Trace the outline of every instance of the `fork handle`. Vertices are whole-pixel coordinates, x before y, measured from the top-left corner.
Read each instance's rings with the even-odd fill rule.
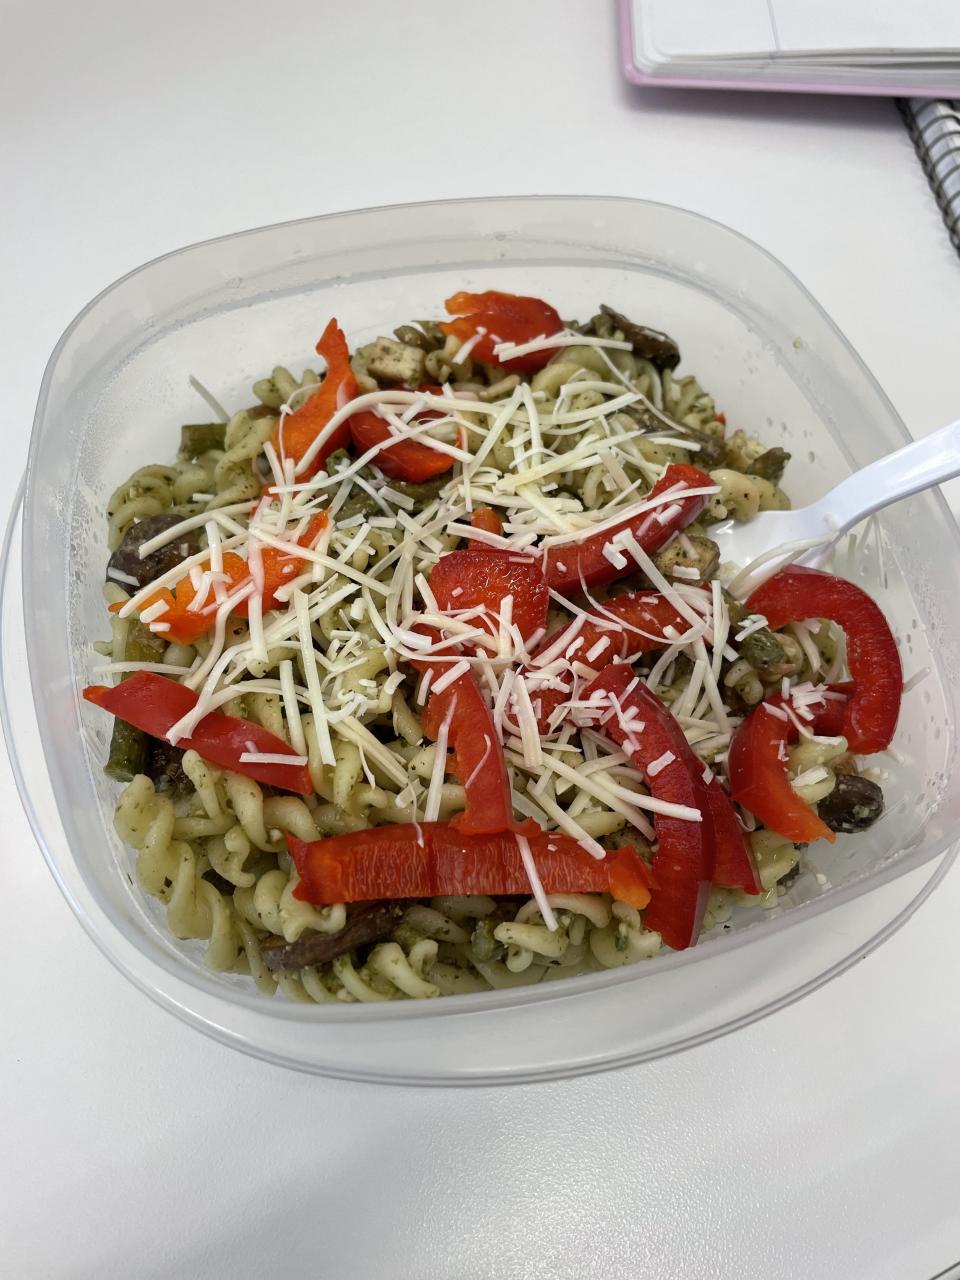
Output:
[[[842,481],[808,509],[830,518],[830,524],[840,535],[871,514],[895,502],[960,475],[960,421],[957,421],[870,464]]]

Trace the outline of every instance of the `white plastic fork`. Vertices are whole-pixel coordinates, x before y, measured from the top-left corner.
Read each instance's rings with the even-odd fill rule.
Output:
[[[708,535],[720,546],[720,560],[745,568],[774,550],[784,548],[782,558],[772,554],[748,574],[751,588],[788,560],[812,566],[823,561],[839,538],[869,515],[893,503],[960,475],[960,420],[945,427],[882,458],[847,477],[816,502],[796,510],[763,512],[745,524],[726,519],[711,527]],[[742,572],[731,584],[732,589],[747,586],[748,575]]]

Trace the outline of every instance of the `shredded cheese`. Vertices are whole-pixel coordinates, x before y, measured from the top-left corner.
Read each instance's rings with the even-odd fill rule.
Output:
[[[241,753],[239,759],[241,763],[276,765],[305,766],[308,762],[307,755],[291,755],[276,753],[263,753],[249,750]]]
[[[305,592],[298,590],[293,594],[293,606],[296,617],[302,668],[304,672],[313,721],[318,740],[320,757],[323,763],[332,766],[337,763],[330,734],[327,710],[323,699],[312,636],[309,604]]]
[[[439,818],[442,789],[445,780],[447,748],[450,725],[456,708],[456,699],[454,697],[437,732],[433,765],[425,803],[424,821],[435,821]]]
[[[501,342],[495,344],[494,353],[501,362],[507,361],[525,355],[547,350],[551,350],[567,346],[587,346],[625,351],[632,351],[632,343],[623,340],[605,339],[564,331],[557,334],[539,337],[523,343]]]
[[[442,692],[470,671],[470,662],[461,659],[440,676],[434,678],[432,686],[433,692],[438,694]]]
[[[557,920],[549,903],[535,865],[528,839],[518,834],[516,839],[520,854],[531,888],[532,892],[544,921],[548,929],[555,932],[558,928]]]
[[[677,759],[673,752],[667,751],[653,761],[647,766],[646,771],[648,777],[655,777]]]

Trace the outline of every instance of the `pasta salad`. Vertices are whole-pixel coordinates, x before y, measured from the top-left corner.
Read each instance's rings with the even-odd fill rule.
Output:
[[[351,351],[335,318],[316,344],[324,371],[276,369],[252,388],[255,402],[230,415],[201,387],[217,419],[182,425],[176,461],[142,466],[108,500],[110,638],[98,644],[108,682],[85,688],[84,698],[115,717],[106,773],[124,784],[114,818],[144,891],[162,902],[174,937],[204,940],[211,968],[248,974],[262,991],[314,1002],[423,998],[502,988],[615,967],[693,945],[742,903],[771,906],[786,889],[807,843],[865,829],[883,813],[879,774],[863,760],[891,743],[903,684],[897,647],[881,610],[858,586],[817,569],[721,565],[710,525],[790,505],[781,483],[790,454],[731,426],[692,374],[679,375],[675,341],[605,305],[587,323],[565,322],[545,300],[491,291],[448,298],[446,319],[414,321]]]

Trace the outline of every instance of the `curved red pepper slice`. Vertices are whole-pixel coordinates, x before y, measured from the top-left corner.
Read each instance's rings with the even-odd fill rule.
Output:
[[[752,851],[729,797],[714,774],[696,755],[673,716],[645,686],[639,685],[636,704],[642,702],[651,714],[666,718],[671,728],[673,745],[668,748],[684,761],[691,775],[699,778],[704,787],[706,804],[703,834],[712,845],[713,883],[730,888],[739,888],[750,894],[758,894],[762,888]],[[663,596],[656,596],[652,612],[666,625],[670,625],[666,611],[668,603]],[[641,616],[634,602],[643,600],[642,596],[621,597],[629,602],[638,626],[642,625]],[[616,679],[618,685],[627,685],[626,678],[618,672]],[[639,637],[629,634],[627,643],[630,649]],[[597,687],[596,681],[589,688]]]
[[[520,344],[561,332],[564,324],[556,310],[541,299],[489,290],[478,294],[459,291],[445,301],[445,308],[458,319],[438,322],[442,331],[456,336],[465,343],[483,331],[471,353],[480,361],[489,364],[498,363],[494,348],[500,342]],[[544,350],[502,361],[503,367],[516,372],[535,372],[544,366],[555,352]]]
[[[592,611],[598,622],[586,621],[576,631],[576,623],[563,630],[570,632],[572,645],[582,642],[571,656],[569,646],[563,653],[598,671],[627,656],[654,650],[672,642],[663,632],[671,626],[681,633],[690,625],[663,594],[650,592],[626,593],[604,602],[602,612]],[[691,769],[698,768],[707,780],[706,790],[714,848],[714,883],[752,893],[760,893],[761,885],[751,850],[729,799],[720,784],[687,746],[687,761]],[[563,689],[546,688],[536,691],[535,680],[526,677],[542,734],[551,730],[550,717],[570,695],[571,674],[567,671],[557,678],[565,685]],[[604,629],[601,622],[611,614],[631,629],[616,630]],[[546,639],[537,652],[542,655],[555,648],[562,632]],[[604,641],[608,641],[598,653],[596,648]],[[535,654],[530,670],[535,671]]]
[[[376,466],[388,476],[410,483],[422,483],[453,469],[455,458],[432,448],[418,439],[401,439],[376,455]],[[373,411],[354,414],[349,420],[349,430],[356,449],[362,453],[397,437],[393,436],[386,421]],[[426,409],[416,415],[410,425],[418,425],[443,416],[440,411]],[[426,385],[416,389],[437,394],[443,392],[440,386]]]
[[[431,571],[429,585],[440,609],[444,612],[484,607],[493,615],[485,624],[494,636],[497,631],[496,619],[507,596],[512,596],[512,619],[524,641],[545,629],[549,604],[549,595],[540,564],[530,556],[504,550],[471,548],[444,554]]]
[[[689,629],[689,621],[683,617],[663,594],[649,591],[628,593],[605,601],[600,611],[591,610],[583,623],[575,621],[547,637],[535,652],[525,675],[541,734],[549,733],[556,725],[551,723],[551,717],[570,696],[573,677],[569,669],[550,678],[562,684],[562,688],[542,687],[537,680],[538,659],[556,652],[563,636],[569,634],[569,643],[559,650],[559,656],[581,663],[587,668],[599,672],[615,661],[664,647],[673,641],[663,633],[670,626],[681,634]],[[625,624],[618,628],[616,622]]]
[[[902,667],[894,636],[880,608],[861,588],[850,582],[819,570],[794,566],[780,571],[752,593],[745,605],[750,612],[764,615],[770,628],[776,631],[789,623],[815,618],[829,618],[843,628],[847,643],[847,662],[854,689],[845,707],[841,732],[853,752],[866,755],[888,748],[896,730],[902,693]]]
[[[601,731],[622,747],[645,776],[653,797],[699,810],[705,819],[699,822],[658,814],[653,816],[658,842],[653,864],[656,892],[644,919],[647,927],[660,933],[667,945],[679,950],[696,944],[712,883],[714,858],[702,764],[690,766],[690,749],[679,725],[667,709],[624,663],[609,665],[581,694],[585,701],[601,694],[608,708],[600,722]],[[673,759],[651,775],[650,766],[671,754]]]
[[[853,681],[831,683],[825,687],[830,694],[842,696],[825,698],[822,709],[818,709],[815,716],[815,731],[819,734],[830,736],[845,736],[846,708],[854,689]]]
[[[531,830],[530,821],[519,823],[513,818],[511,790],[503,752],[491,712],[472,673],[465,673],[449,686],[429,698],[423,719],[424,729],[434,741],[446,717],[451,714],[447,738],[454,752],[454,770],[466,789],[466,810],[452,821],[463,833],[476,834]],[[529,557],[495,550],[471,549],[443,555],[431,573],[430,586],[439,607],[443,612],[483,606],[497,617],[507,596],[513,596],[512,617],[524,641],[545,627],[549,600],[539,563]],[[432,663],[428,656],[414,663],[420,670],[433,670],[436,680],[449,665]],[[485,623],[493,635],[497,625],[490,619]]]
[[[441,691],[430,695],[423,717],[423,729],[434,740],[449,713],[448,742],[454,752],[454,770],[466,790],[465,811],[452,820],[454,825],[466,834],[524,833],[532,829],[530,820],[518,823],[513,817],[511,789],[504,756],[491,711],[472,673],[467,672]],[[485,606],[496,617],[507,595],[513,595],[513,619],[525,641],[545,626],[549,598],[539,565],[532,558],[508,552],[469,549],[443,555],[431,573],[430,587],[441,611]],[[435,662],[429,656],[412,660],[419,671],[432,671],[436,681],[451,664]],[[441,638],[436,629],[421,626],[416,629],[431,635],[434,644]],[[491,621],[488,628],[495,634],[495,626]]]
[[[763,889],[751,847],[733,807],[731,799],[715,776],[710,776],[705,784],[714,856],[713,883],[728,888],[738,888],[749,894],[759,894]],[[703,777],[709,777],[704,769]]]
[[[626,563],[618,568],[603,552],[623,530],[630,530],[641,548],[650,555],[661,549],[674,535],[686,527],[700,515],[709,500],[707,495],[685,497],[681,490],[673,501],[629,517],[617,524],[580,542],[549,547],[546,552],[544,573],[550,588],[562,594],[580,591],[583,585],[589,587],[611,582],[639,570],[628,551],[620,553]],[[671,464],[643,502],[658,497],[678,484],[697,489],[713,485],[710,476],[687,464]],[[679,509],[662,524],[658,518],[675,504]]]
[[[264,545],[260,553],[263,571],[262,609],[264,613],[277,606],[276,592],[301,570],[304,561],[299,557],[275,547]],[[312,517],[303,535],[297,540],[296,545],[312,549],[320,536],[330,526],[330,518],[325,510]],[[248,600],[244,599],[238,603],[233,612],[244,617],[248,616]],[[181,581],[189,583],[189,578]],[[179,603],[179,583],[177,597]]]
[[[279,455],[294,459],[299,464],[318,434],[338,409],[357,395],[357,384],[350,365],[350,355],[345,336],[335,319],[331,318],[315,348],[327,361],[327,372],[318,389],[310,395],[297,410],[282,420],[274,431],[273,443]],[[346,420],[328,438],[311,462],[304,475],[309,477],[321,469],[327,457],[333,452],[346,446],[350,440],[350,424]]]
[[[466,672],[440,692],[431,694],[422,718],[423,729],[435,742],[441,727],[448,717],[448,745],[452,748],[454,759],[453,770],[465,788],[466,802],[464,811],[452,819],[451,825],[466,835],[482,835],[510,832],[528,833],[532,821],[518,822],[513,818],[511,786],[502,749],[491,712],[472,673]]]
[[[732,797],[767,827],[795,843],[807,843],[821,838],[834,842],[835,834],[794,790],[787,774],[786,747],[797,741],[800,733],[782,709],[784,700],[777,696],[758,705],[733,733],[728,753],[728,768]],[[823,728],[818,719],[812,722],[817,729]]]
[[[312,795],[313,788],[307,766],[299,764],[241,762],[240,756],[244,753],[297,756],[289,744],[255,723],[214,711],[201,718],[190,737],[181,738],[177,744],[180,748],[195,750],[202,758],[215,765],[252,778],[259,782],[303,795]],[[89,686],[82,691],[85,699],[156,738],[164,739],[172,726],[197,705],[198,695],[190,689],[160,674],[136,672],[115,687]]]
[[[183,577],[172,590],[163,587],[143,601],[140,614],[159,601],[167,604],[167,609],[157,620],[165,625],[164,638],[178,643],[191,644],[214,627],[216,620],[215,595],[208,594],[207,606],[194,612],[190,607],[197,594],[190,577]],[[272,546],[263,546],[261,553],[263,572],[262,612],[266,613],[277,606],[276,592],[297,574],[301,561],[297,556]],[[222,568],[227,581],[224,585],[227,594],[232,593],[251,579],[248,560],[233,552],[225,552],[222,557]],[[315,515],[297,544],[311,549],[330,522],[327,513],[322,511]],[[234,605],[232,612],[241,617],[248,617],[249,602],[245,597]],[[121,602],[109,608],[116,610],[123,606]],[[209,570],[210,564],[207,560],[202,567]]]
[[[285,837],[300,877],[293,896],[315,904],[472,894],[499,895],[530,894],[530,884],[515,836],[507,833],[470,836],[445,823],[392,824],[306,843],[288,833]],[[531,855],[546,894],[607,892],[640,910],[650,901],[649,873],[640,855],[628,846],[609,853],[604,860],[595,859],[570,837],[556,832],[544,832],[535,826],[529,838]]]

